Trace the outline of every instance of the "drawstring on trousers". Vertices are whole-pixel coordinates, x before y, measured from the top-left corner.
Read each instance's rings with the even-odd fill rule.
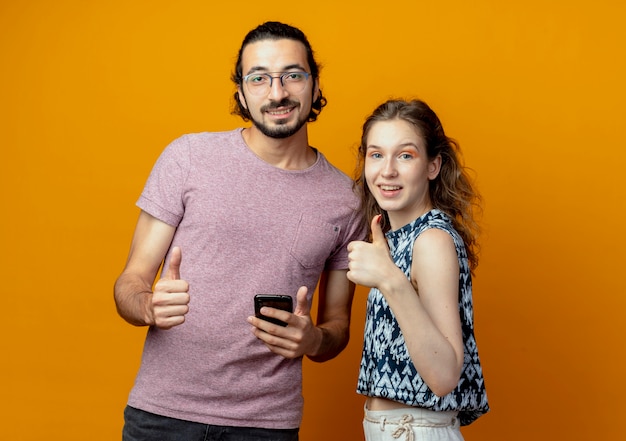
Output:
[[[401,435],[406,432],[406,441],[414,441],[414,434],[412,428],[410,424],[413,420],[413,415],[403,415],[402,419],[398,423],[398,428],[392,433],[392,437],[397,440]]]
[[[457,420],[456,416],[451,418],[450,420],[443,420],[439,422],[423,422],[419,420],[415,420],[414,416],[410,414],[403,414],[400,419],[388,420],[387,416],[382,416],[379,418],[372,418],[368,415],[365,416],[365,421],[376,424],[380,431],[384,432],[388,426],[398,426],[392,433],[392,437],[397,440],[405,434],[404,441],[415,441],[415,436],[413,427],[447,427],[456,425]]]

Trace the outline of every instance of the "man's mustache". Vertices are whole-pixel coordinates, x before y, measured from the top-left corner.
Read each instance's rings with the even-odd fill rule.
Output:
[[[282,107],[294,107],[299,105],[299,102],[291,100],[287,98],[286,98],[284,99],[283,99],[279,102],[272,102],[266,105],[261,108],[262,111],[267,111],[275,109]]]

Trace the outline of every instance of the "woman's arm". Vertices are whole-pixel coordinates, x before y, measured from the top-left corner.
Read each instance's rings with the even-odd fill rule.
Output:
[[[439,229],[429,229],[421,234],[414,243],[411,283],[389,280],[382,280],[379,288],[396,316],[413,362],[420,375],[432,391],[438,396],[443,396],[451,392],[458,384],[464,359],[464,351],[458,301],[459,266],[454,242],[448,233]]]

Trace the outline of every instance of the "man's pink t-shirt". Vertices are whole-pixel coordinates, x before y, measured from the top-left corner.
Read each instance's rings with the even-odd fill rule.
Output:
[[[149,328],[139,372],[128,402],[130,406],[160,415],[208,424],[283,429],[299,427],[302,415],[301,359],[289,360],[273,353],[254,336],[246,318],[254,313],[254,294],[287,294],[293,297],[300,286],[307,286],[311,297],[323,270],[347,269],[347,244],[353,240],[362,240],[365,233],[357,211],[358,202],[352,191],[350,178],[330,164],[319,151],[316,164],[305,170],[283,170],[262,161],[246,146],[239,129],[227,132],[186,135],[172,142],[159,158],[137,203],[142,210],[177,228],[172,245],[182,248],[181,278],[188,281],[191,300],[184,324],[168,330]]]

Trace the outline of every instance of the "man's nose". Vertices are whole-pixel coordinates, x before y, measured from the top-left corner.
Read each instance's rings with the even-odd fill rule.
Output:
[[[269,96],[273,101],[279,101],[289,94],[288,93],[283,85],[280,77],[273,77],[270,87]]]

